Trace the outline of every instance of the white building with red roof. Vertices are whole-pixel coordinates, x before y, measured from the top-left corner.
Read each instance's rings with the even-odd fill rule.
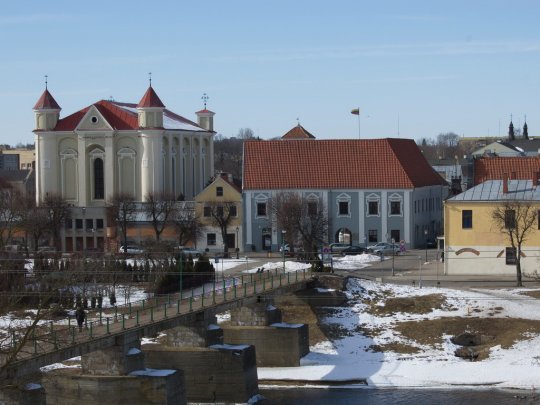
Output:
[[[246,249],[261,250],[276,250],[282,242],[276,219],[270,208],[273,200],[279,192],[298,192],[306,201],[322,203],[327,212],[329,225],[327,242],[351,243],[364,246],[378,242],[404,241],[407,247],[423,247],[427,241],[442,233],[442,202],[448,195],[448,185],[431,167],[414,141],[409,139],[323,140],[308,138],[303,136],[270,141],[249,141],[244,144],[243,189]]]
[[[190,200],[202,190],[210,177],[214,174],[213,153],[213,112],[205,109],[197,112],[198,123],[191,121],[167,109],[151,85],[138,104],[117,102],[112,100],[101,100],[65,117],[60,117],[61,107],[46,88],[33,108],[35,115],[36,179],[36,199],[39,204],[48,193],[60,195],[73,206],[71,223],[83,223],[82,229],[66,230],[62,248],[68,251],[90,249],[103,250],[106,241],[103,229],[107,227],[105,211],[106,202],[115,194],[122,193],[133,195],[136,201],[144,202],[146,194],[166,192]]]

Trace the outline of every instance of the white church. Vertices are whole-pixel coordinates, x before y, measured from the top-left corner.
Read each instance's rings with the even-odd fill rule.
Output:
[[[134,196],[136,201],[144,202],[146,194],[164,192],[171,193],[179,199],[192,200],[203,188],[214,173],[213,158],[213,112],[206,109],[196,112],[197,124],[168,110],[150,85],[138,104],[104,100],[99,101],[60,119],[61,108],[46,87],[33,109],[35,114],[36,188],[36,198],[38,205],[48,193],[60,195],[72,206],[71,218],[66,222],[62,244],[63,251],[104,250],[108,242],[105,204],[117,193],[127,193]]]

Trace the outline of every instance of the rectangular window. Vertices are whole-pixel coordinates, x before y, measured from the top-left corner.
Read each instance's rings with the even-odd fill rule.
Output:
[[[379,206],[378,201],[369,201],[368,204],[368,215],[378,215],[379,213]]]
[[[205,206],[203,210],[203,216],[206,217],[210,217],[211,215],[211,207]]]
[[[207,236],[207,245],[210,246],[215,246],[216,244],[216,234],[214,233],[208,233]]]
[[[368,242],[378,242],[377,234],[377,230],[368,230]]]
[[[267,215],[267,207],[266,203],[257,203],[257,216],[262,217],[266,217]]]
[[[508,247],[504,250],[506,250],[505,254],[506,258],[506,264],[509,265],[515,265],[516,263],[516,249],[511,247]]]
[[[339,204],[339,215],[349,215],[349,202],[347,201],[340,201]]]
[[[394,243],[400,243],[400,230],[391,230],[391,239],[395,240],[394,241]]]
[[[516,224],[515,211],[516,210],[506,210],[505,213],[505,228],[508,229],[515,229]]]
[[[71,230],[73,226],[73,222],[71,218],[69,218],[65,220],[65,229],[67,230]],[[539,228],[540,230],[540,227]]]
[[[236,205],[231,205],[229,208],[229,212],[231,217],[237,217],[237,209]]]
[[[472,210],[463,210],[462,213],[462,229],[471,229],[472,227]]]
[[[94,228],[93,225],[93,219],[86,219],[85,222],[85,228],[88,230],[92,230]]]
[[[222,197],[223,195],[223,187],[216,187],[216,196],[218,197]]]
[[[218,206],[216,210],[217,217],[219,218],[223,218],[224,216],[224,207],[222,206]]]
[[[390,204],[390,210],[391,215],[401,215],[401,202],[399,201],[391,201]]]
[[[76,229],[82,229],[83,227],[83,220],[81,219],[76,219],[75,223],[76,225]]]
[[[103,219],[101,218],[97,218],[96,221],[96,229],[103,229],[104,223]]]
[[[308,216],[312,217],[317,215],[317,202],[308,202],[307,206]]]

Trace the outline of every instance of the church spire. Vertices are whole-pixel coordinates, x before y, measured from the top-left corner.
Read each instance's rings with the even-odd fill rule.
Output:
[[[523,138],[528,140],[529,139],[528,132],[528,126],[526,120],[526,114],[525,116],[523,130]]]
[[[512,114],[511,116],[511,120],[509,126],[508,137],[510,141],[515,140],[514,128],[512,120]]]

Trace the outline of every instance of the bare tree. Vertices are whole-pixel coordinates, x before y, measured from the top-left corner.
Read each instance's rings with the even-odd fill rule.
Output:
[[[108,220],[113,221],[119,229],[124,248],[127,246],[127,232],[129,224],[135,220],[137,212],[137,204],[134,197],[130,194],[126,193],[120,193],[113,195],[108,204],[108,211],[107,209]]]
[[[290,243],[301,243],[308,257],[315,257],[319,245],[325,242],[328,231],[328,218],[324,204],[318,200],[309,200],[302,197],[299,193],[290,192],[278,193],[272,202],[271,209],[276,218],[278,227],[285,231]]]
[[[538,219],[538,207],[532,205],[530,201],[507,200],[498,205],[492,212],[492,217],[496,226],[502,234],[506,236],[515,254],[516,274],[517,286],[522,286],[521,254],[523,244],[527,239],[529,235],[536,227]]]
[[[59,252],[62,246],[60,238],[60,233],[65,220],[69,218],[70,210],[67,201],[59,194],[48,193],[45,197],[40,205],[45,209],[48,216],[50,229],[53,237],[54,246]]]
[[[222,201],[218,202],[207,202],[204,208],[204,217],[210,217],[212,225],[219,227],[224,245],[224,252],[227,256],[228,248],[228,226],[230,225],[232,218],[237,217],[237,203],[230,201]]]
[[[160,242],[160,237],[163,231],[171,222],[176,210],[176,202],[174,196],[169,193],[151,193],[146,194],[146,202],[143,207],[144,210],[147,216],[150,220],[156,236],[156,242]]]
[[[21,197],[20,193],[7,182],[1,178],[0,183],[0,225],[1,229],[0,234],[0,247],[5,246],[11,239],[16,228],[17,224],[20,220],[19,213],[20,215],[20,203]]]
[[[37,250],[40,240],[47,235],[52,233],[50,227],[50,218],[46,208],[36,206],[36,204],[34,196],[23,196],[20,201],[20,219],[19,228],[26,234],[26,241],[31,240],[30,246],[33,250]],[[28,242],[26,247],[28,250]]]
[[[175,228],[180,246],[186,245],[188,242],[192,241],[196,242],[199,237],[203,235],[204,227],[199,217],[196,213],[194,209],[189,209],[185,208],[177,210],[172,221]]]

